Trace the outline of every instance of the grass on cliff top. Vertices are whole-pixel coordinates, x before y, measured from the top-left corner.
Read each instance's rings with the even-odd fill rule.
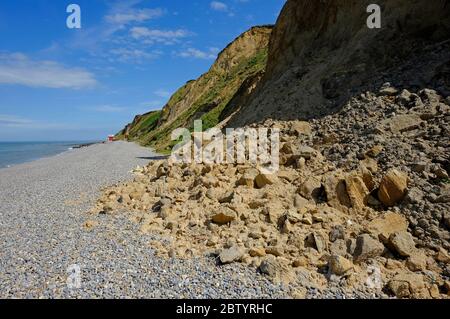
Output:
[[[128,135],[128,139],[132,141],[139,141],[140,137],[150,132],[156,128],[161,115],[161,111],[154,111],[156,112],[151,112],[142,116],[137,123],[133,126],[131,128]],[[115,137],[121,139],[125,138],[124,133],[126,132],[122,131]]]

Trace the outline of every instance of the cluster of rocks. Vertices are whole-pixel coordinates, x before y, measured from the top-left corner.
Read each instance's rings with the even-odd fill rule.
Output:
[[[447,230],[450,226],[449,186],[450,158],[450,97],[445,98],[433,90],[425,89],[413,93],[405,89],[398,89],[387,83],[376,94],[367,92],[351,100],[339,113],[311,122],[315,130],[314,145],[320,149],[326,157],[340,168],[348,170],[357,167],[361,159],[368,157],[375,159],[380,169],[374,176],[378,180],[382,178],[382,173],[394,168],[404,171],[409,176],[409,189],[404,200],[395,209],[407,217],[411,230],[422,246],[435,250],[441,247],[450,250],[450,234]]]
[[[140,230],[161,236],[152,244],[161,255],[182,258],[209,255],[215,256],[221,264],[239,262],[254,267],[274,280],[293,284],[301,280],[302,287],[322,289],[338,284],[349,291],[368,290],[402,298],[447,298],[450,294],[450,235],[449,138],[450,102],[431,90],[422,90],[416,93],[397,89],[386,83],[377,94],[369,92],[351,100],[339,113],[307,122],[296,121],[290,122],[266,121],[265,126],[281,130],[280,170],[273,174],[266,174],[256,167],[245,165],[231,165],[175,164],[168,161],[155,161],[136,169],[134,180],[107,188],[91,213],[109,214],[125,210],[142,226]]]

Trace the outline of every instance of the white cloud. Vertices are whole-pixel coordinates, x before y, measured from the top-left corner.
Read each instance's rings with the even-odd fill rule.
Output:
[[[156,59],[164,54],[162,47],[182,43],[184,39],[195,34],[182,28],[167,29],[169,30],[148,27],[147,21],[158,18],[169,12],[166,8],[142,8],[143,0],[116,0],[107,2],[108,10],[100,24],[88,28],[84,28],[77,32],[68,44],[69,48],[82,49],[86,51],[90,54],[90,58],[87,62],[96,64],[104,68],[105,64],[121,63],[134,64],[137,69],[152,59]]]
[[[74,37],[70,39],[69,47],[81,48],[94,55],[102,55],[103,52],[109,51],[111,44],[127,47],[130,41],[129,36],[129,28],[139,25],[153,19],[159,18],[165,14],[167,10],[160,8],[136,8],[135,6],[142,2],[141,0],[120,0],[116,1],[111,1],[107,2],[108,12],[103,18],[100,24],[88,28],[84,28],[75,33]]]
[[[212,9],[216,11],[221,11],[225,12],[228,11],[228,7],[225,3],[217,1],[212,1],[210,4],[211,9]]]
[[[0,84],[5,84],[22,85],[31,87],[60,88],[78,89],[93,87],[98,84],[93,74],[82,68],[67,67],[54,61],[37,60],[33,60],[21,53],[10,53],[8,54],[0,54]]]
[[[204,51],[197,49],[193,48],[189,48],[177,54],[177,55],[181,57],[187,58],[208,59],[216,59],[219,52],[219,48],[210,48],[206,51]]]
[[[175,44],[179,39],[187,37],[192,34],[188,31],[183,29],[172,30],[168,30],[150,29],[146,27],[134,27],[129,31],[132,37],[137,40],[141,40],[149,44],[154,43]]]
[[[154,94],[159,97],[164,98],[170,97],[171,93],[169,91],[162,89],[160,89],[156,91],[155,90]]]
[[[13,127],[20,127],[26,125],[32,124],[33,122],[31,120],[15,116],[9,115],[0,114],[0,126]]]
[[[19,129],[37,129],[41,130],[50,129],[66,129],[70,127],[70,124],[64,123],[55,123],[43,122],[29,119],[13,115],[0,114],[0,129],[16,130]]]
[[[112,24],[126,25],[127,24],[137,22],[144,22],[156,18],[160,17],[164,14],[163,10],[159,8],[153,9],[135,9],[129,8],[125,10],[120,12],[115,12],[110,14],[105,17],[105,21]]]
[[[104,113],[116,113],[123,112],[127,110],[127,108],[114,106],[108,105],[103,105],[99,106],[96,106],[89,109],[92,111]]]
[[[116,57],[116,59],[113,58],[112,61],[116,60],[120,62],[127,62],[142,63],[147,60],[150,60],[156,58],[160,56],[161,52],[156,50],[149,52],[144,51],[139,49],[123,48],[116,48],[118,49],[113,49],[108,52],[110,53]]]

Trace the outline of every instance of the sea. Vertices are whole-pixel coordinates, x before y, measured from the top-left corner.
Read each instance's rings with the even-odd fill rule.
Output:
[[[64,152],[72,150],[80,145],[91,143],[88,141],[78,141],[74,142],[69,142],[0,142],[0,168],[4,168],[19,164],[33,161],[42,158],[54,156]]]

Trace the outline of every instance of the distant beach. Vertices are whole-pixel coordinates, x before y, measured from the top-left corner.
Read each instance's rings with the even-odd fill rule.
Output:
[[[95,141],[69,141],[65,142],[0,142],[0,168],[10,167],[18,164],[30,162],[39,159],[54,156],[70,150],[86,147],[103,142]]]

